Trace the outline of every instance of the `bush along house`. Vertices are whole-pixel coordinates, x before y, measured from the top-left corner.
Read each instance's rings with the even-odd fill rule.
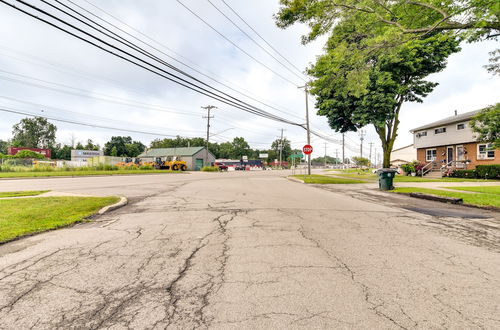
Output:
[[[425,175],[431,177],[451,176],[482,177],[477,173],[483,173],[487,167],[487,177],[491,168],[490,178],[496,176],[500,165],[500,149],[493,150],[490,143],[481,142],[476,140],[477,134],[473,132],[470,125],[470,121],[472,117],[479,113],[480,110],[459,114],[455,110],[455,115],[411,130],[414,138],[414,145],[417,150],[417,159],[421,165],[420,175]]]

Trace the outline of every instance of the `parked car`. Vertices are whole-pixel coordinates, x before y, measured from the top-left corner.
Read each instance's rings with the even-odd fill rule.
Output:
[[[244,165],[236,165],[235,168],[236,171],[244,171],[246,170],[246,166]]]
[[[220,163],[216,162],[215,161],[214,166],[218,167],[219,171],[228,171],[228,166],[223,163]]]

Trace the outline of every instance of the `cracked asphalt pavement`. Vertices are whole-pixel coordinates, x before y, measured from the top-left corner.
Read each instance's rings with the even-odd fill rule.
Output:
[[[52,189],[57,191],[99,195],[120,194],[130,198],[129,205],[88,222],[0,245],[0,329],[400,329],[500,329],[500,220],[498,213],[411,199],[404,197],[390,198],[383,194],[350,190],[349,186],[309,186],[287,180],[284,172],[267,171],[239,173],[204,173],[133,176],[7,180],[0,181],[0,190]],[[436,213],[420,212],[408,209],[408,205],[441,210]]]

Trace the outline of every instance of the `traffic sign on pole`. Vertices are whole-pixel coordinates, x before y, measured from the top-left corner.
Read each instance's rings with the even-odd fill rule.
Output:
[[[312,146],[307,144],[308,145],[304,145],[303,149],[302,149],[304,154],[308,155],[312,153],[313,152],[313,148]]]

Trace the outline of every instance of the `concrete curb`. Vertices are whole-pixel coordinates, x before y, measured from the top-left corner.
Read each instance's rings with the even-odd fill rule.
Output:
[[[108,212],[115,210],[124,206],[128,204],[128,200],[126,197],[120,196],[120,201],[114,204],[106,206],[100,209],[97,214],[102,215]]]
[[[411,197],[441,202],[455,204],[462,204],[464,199],[460,198],[456,198],[450,197],[440,196],[429,194],[414,192],[413,192],[409,194]]]
[[[285,178],[288,179],[290,181],[291,181],[304,184],[305,182],[303,180],[295,178],[287,177]]]

